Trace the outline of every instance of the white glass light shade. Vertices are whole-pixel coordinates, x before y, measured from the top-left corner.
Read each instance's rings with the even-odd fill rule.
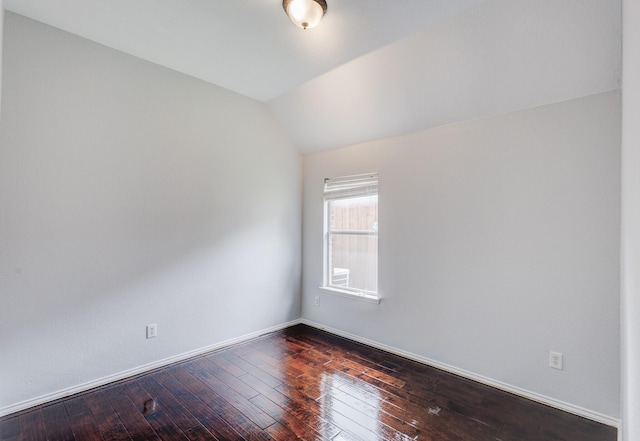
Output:
[[[320,21],[326,12],[327,6],[325,0],[283,0],[283,7],[293,23],[297,26],[306,29],[314,28]]]

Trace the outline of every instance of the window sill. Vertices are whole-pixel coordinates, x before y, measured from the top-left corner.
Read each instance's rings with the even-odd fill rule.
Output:
[[[354,292],[328,287],[319,287],[323,290],[339,296],[370,303],[379,304],[381,300],[379,297],[372,296],[360,294]]]

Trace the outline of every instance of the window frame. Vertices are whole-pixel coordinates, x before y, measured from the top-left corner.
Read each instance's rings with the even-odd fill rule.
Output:
[[[379,254],[379,244],[376,244],[375,264],[376,268],[376,292],[359,288],[353,288],[332,284],[331,269],[331,238],[337,235],[349,235],[374,236],[379,237],[379,229],[369,230],[330,230],[331,220],[330,204],[332,201],[352,199],[365,196],[378,196],[376,203],[379,208],[378,173],[367,173],[365,174],[325,178],[323,199],[323,284],[320,288],[335,294],[346,297],[376,303],[380,302],[380,292],[378,284]]]

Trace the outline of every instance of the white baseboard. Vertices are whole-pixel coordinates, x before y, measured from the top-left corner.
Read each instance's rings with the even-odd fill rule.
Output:
[[[235,344],[242,342],[301,323],[301,319],[297,319],[292,321],[231,339],[171,357],[154,362],[78,385],[32,399],[26,400],[16,404],[0,408],[0,417],[24,410],[59,399],[83,392],[140,374],[197,356]]]
[[[422,363],[498,389],[541,403],[560,410],[610,426],[617,428],[620,434],[620,420],[606,415],[548,397],[523,389],[449,365],[435,361],[425,357],[405,351],[371,340],[314,322],[306,319],[301,319],[300,322],[324,331],[377,348],[408,359]]]

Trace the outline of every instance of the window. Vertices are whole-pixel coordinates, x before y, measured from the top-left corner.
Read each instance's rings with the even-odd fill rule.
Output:
[[[324,288],[368,298],[377,299],[378,295],[378,174],[369,174],[325,179],[324,195],[325,205],[325,251]]]

